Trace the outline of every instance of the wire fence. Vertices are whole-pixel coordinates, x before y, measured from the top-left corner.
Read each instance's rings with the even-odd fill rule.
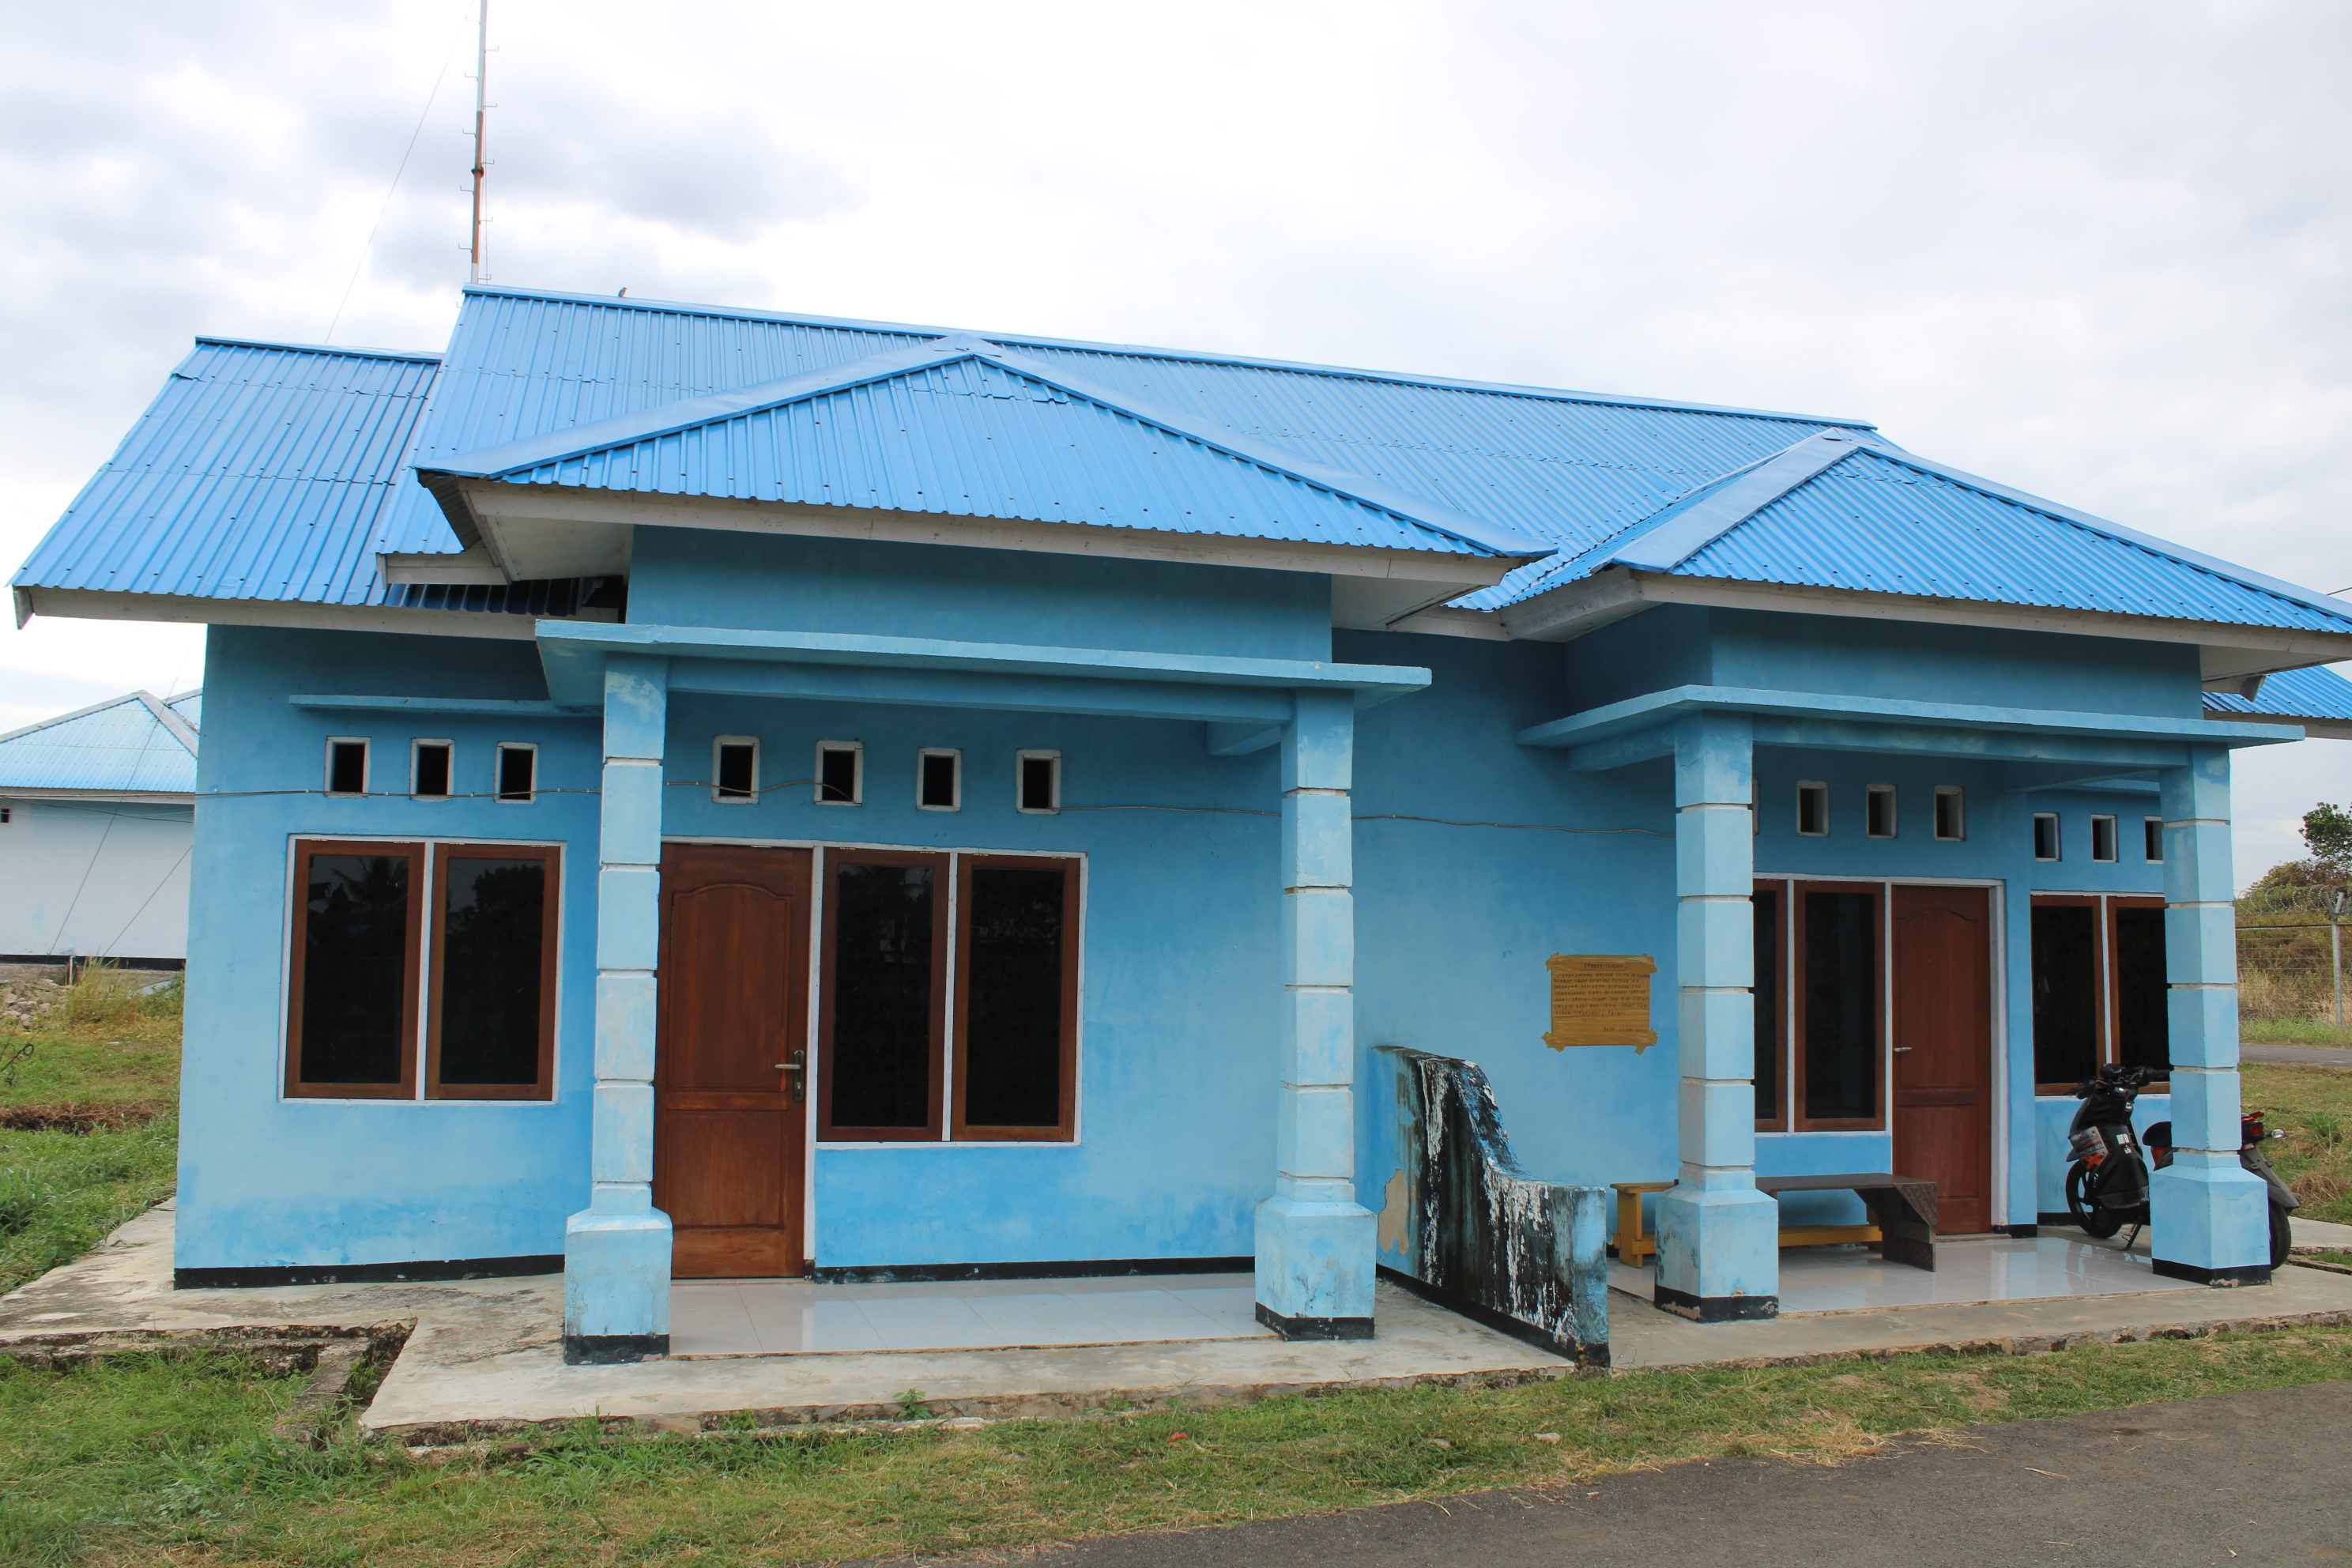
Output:
[[[2352,900],[2342,887],[2292,886],[2258,889],[2237,902],[2237,951],[2241,1019],[2255,1023],[2323,1025],[2342,1032],[2347,1017],[2345,925],[2352,920]]]

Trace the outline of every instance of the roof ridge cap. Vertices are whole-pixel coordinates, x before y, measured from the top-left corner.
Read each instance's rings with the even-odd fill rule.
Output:
[[[116,698],[103,700],[0,734],[0,744],[58,725],[138,700],[148,694],[140,689]]]
[[[974,336],[997,343],[1265,370],[1597,405],[1646,408],[1708,416],[1755,418],[1875,431],[1874,420],[1682,401],[1638,395],[1595,392],[1165,347],[819,315],[813,313],[583,294],[505,286],[467,285],[463,294],[745,321],[766,321],[914,337]]]
[[[1868,447],[1852,435],[1824,430],[1707,482],[1658,513],[1641,532],[1611,549],[1606,563],[1642,570],[1670,571],[1837,464]]]
[[[404,351],[387,349],[351,347],[278,341],[257,338],[200,333],[194,336],[193,342],[199,346],[254,348],[324,356],[378,359],[439,363],[446,357],[442,351]]]
[[[142,688],[135,695],[162,727],[193,757],[197,756],[199,745],[197,733],[183,716],[171,710],[163,700]]]

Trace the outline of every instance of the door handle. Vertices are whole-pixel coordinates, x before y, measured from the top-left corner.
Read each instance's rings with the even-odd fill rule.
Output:
[[[1914,1047],[1906,1046],[1896,1046],[1891,1047],[1892,1052],[1900,1053],[1911,1051]]]
[[[796,1103],[803,1101],[805,1097],[806,1049],[799,1049],[793,1052],[790,1061],[774,1064],[777,1069],[792,1075],[791,1100]]]

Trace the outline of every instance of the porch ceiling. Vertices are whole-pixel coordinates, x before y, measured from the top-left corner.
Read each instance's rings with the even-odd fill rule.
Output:
[[[1566,749],[1576,771],[1603,771],[1672,752],[1675,720],[1701,712],[1742,713],[1754,719],[1754,743],[1864,752],[1958,755],[1990,761],[2056,762],[2135,769],[2185,763],[2190,745],[2252,746],[2302,739],[2301,731],[2284,725],[2222,723],[2209,720],[1908,701],[1781,690],[1693,685],[1678,687],[1610,704],[1519,731],[1515,739],[1523,746]]]
[[[603,704],[604,662],[614,654],[668,657],[670,689],[751,696],[1064,712],[1263,725],[1289,720],[1292,692],[1303,689],[1348,690],[1360,709],[1421,689],[1433,679],[1426,668],[825,634],[547,621],[540,624],[539,646],[551,701],[562,707],[593,709]]]

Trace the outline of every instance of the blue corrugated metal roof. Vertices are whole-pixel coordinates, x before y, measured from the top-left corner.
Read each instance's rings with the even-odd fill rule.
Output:
[[[44,587],[351,605],[383,602],[372,541],[381,515],[404,477],[403,459],[436,369],[432,358],[343,351],[274,348],[202,338],[121,446],[35,551],[15,581]]]
[[[158,713],[161,709],[184,720],[194,708],[199,693],[187,693],[167,705],[142,691],[0,735],[0,792],[68,790],[143,795],[194,793],[197,760],[189,741]]]
[[[1358,475],[1334,471],[1250,437],[1151,406],[981,341],[950,338],[794,377],[468,454],[451,471],[525,483],[803,503],[1483,555],[1544,556],[1549,547]]]
[[[1948,599],[2156,616],[2231,625],[2352,633],[2352,612],[2305,591],[2231,574],[2189,553],[2056,509],[2042,510],[1899,454],[1861,446],[1729,526],[1665,570],[1675,575],[1848,589]]]
[[[1870,450],[1796,488],[1670,567],[1676,573],[2339,632],[2352,616],[2300,590],[1899,453],[1860,422],[991,333],[998,365],[833,395],[833,401],[588,453],[530,477],[538,483],[602,482],[820,500],[845,488],[860,503],[947,510],[969,495],[971,514],[1095,521],[1147,494],[1175,529],[1391,542],[1380,514],[1459,518],[1500,538],[1525,535],[1559,551],[1461,604],[1493,609],[1598,568],[1694,505],[1686,499],[1824,433],[1842,432]],[[205,342],[16,579],[30,585],[561,614],[562,584],[507,592],[386,587],[376,576],[375,553],[456,552],[462,544],[410,468],[462,471],[472,455],[520,441],[587,436],[583,427],[957,337],[946,329],[479,288],[469,291],[442,359]],[[1203,463],[1146,458],[1133,439],[1146,426],[1102,412],[1102,405],[1145,406],[1203,435],[1201,447],[1265,454],[1265,462],[1297,474],[1330,473],[1388,498],[1369,509],[1292,480],[1279,508]],[[1076,383],[1101,395],[1095,405],[1014,388]],[[846,440],[860,431],[900,445],[881,461]]]
[[[2205,711],[2217,716],[2244,714],[2352,721],[2352,682],[2330,668],[2309,668],[2278,672],[2263,679],[2256,697],[2250,699],[2237,693],[2209,690],[2202,694]]]

